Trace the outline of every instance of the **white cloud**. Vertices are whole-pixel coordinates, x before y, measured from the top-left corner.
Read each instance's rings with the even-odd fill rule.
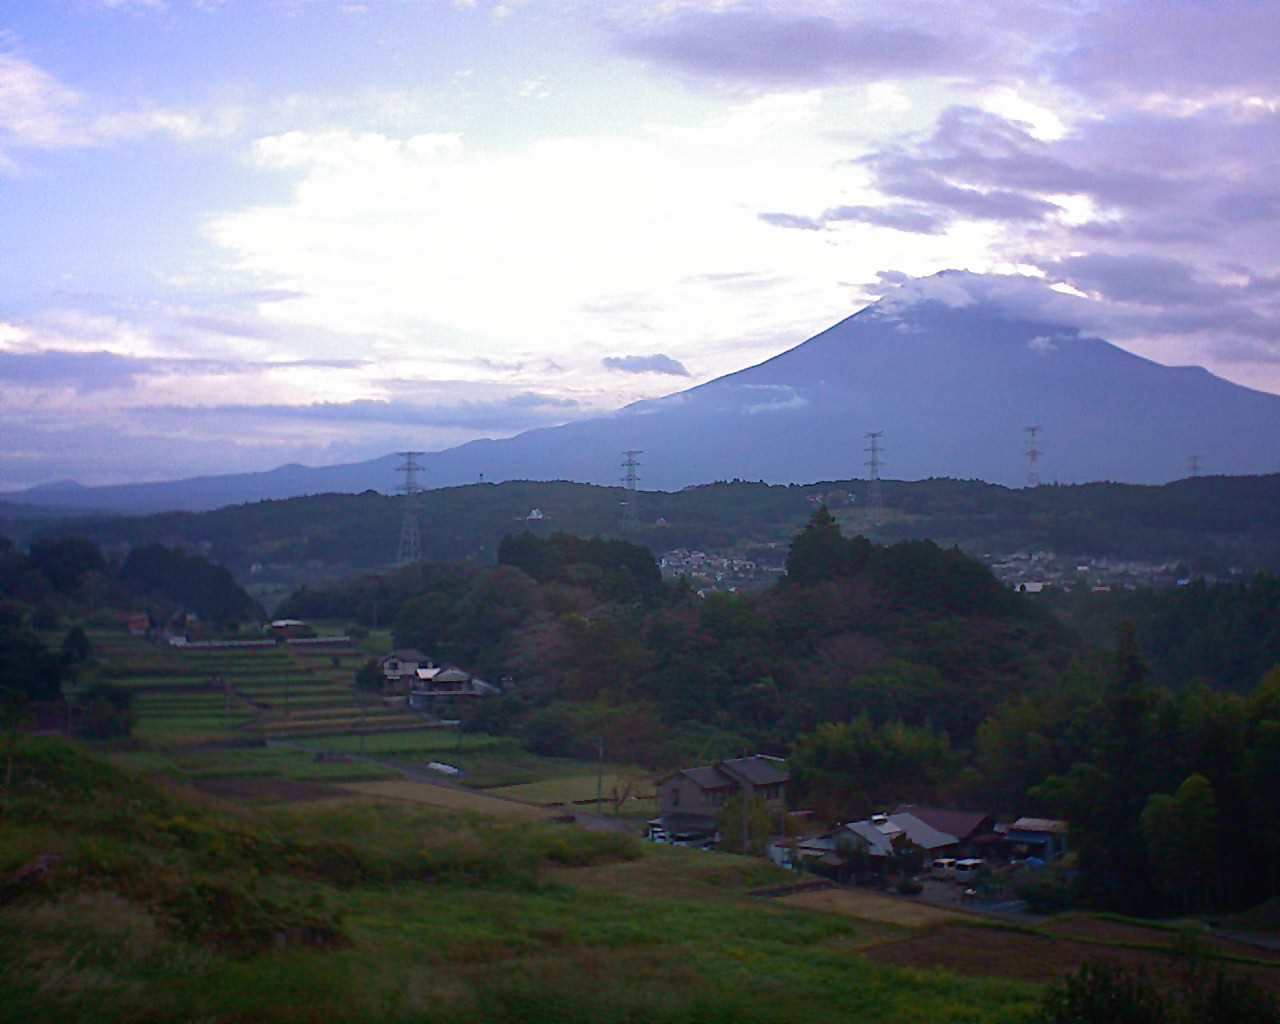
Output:
[[[0,53],[0,163],[14,164],[4,149],[52,149],[101,145],[160,134],[183,142],[233,135],[239,128],[242,116],[240,109],[228,106],[183,110],[156,107],[95,111],[87,98],[46,71],[16,53]]]
[[[12,145],[50,147],[82,144],[86,140],[83,131],[77,125],[72,112],[81,99],[77,93],[40,68],[14,53],[0,53],[0,144],[7,139]]]

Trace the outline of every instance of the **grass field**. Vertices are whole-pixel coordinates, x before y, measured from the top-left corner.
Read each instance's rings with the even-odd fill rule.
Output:
[[[486,789],[488,793],[541,804],[571,804],[584,801],[595,801],[599,789],[603,795],[603,808],[606,813],[615,813],[613,794],[625,794],[629,788],[633,795],[626,799],[617,810],[626,816],[641,815],[651,817],[659,811],[649,772],[637,771],[620,773],[613,770],[605,772],[599,781],[596,774],[576,775],[511,786]]]
[[[20,757],[18,795],[0,838],[0,872],[7,876],[41,850],[67,850],[37,894],[0,909],[0,981],[0,1020],[18,1022],[210,1020],[230,1021],[544,1022],[548,1024],[806,1022],[854,1007],[859,1021],[1026,1022],[1034,1008],[1035,986],[875,967],[859,951],[894,934],[888,926],[776,905],[751,898],[747,891],[772,870],[734,858],[651,850],[621,837],[522,820],[509,823],[383,798],[334,807],[299,804],[284,810],[225,812],[144,786],[79,758],[37,753]],[[616,869],[612,886],[598,873]]]
[[[482,792],[403,780],[345,784],[342,788],[358,796],[416,804],[445,810],[470,812],[507,820],[547,820],[554,815],[550,809],[489,796]]]
[[[909,928],[927,927],[956,920],[962,916],[927,904],[898,899],[861,889],[833,889],[799,893],[781,897],[776,901],[786,905],[837,914]]]
[[[296,1024],[318,1021],[485,1024],[798,1024],[821,1020],[966,1024],[1035,1024],[1042,983],[1094,958],[1165,974],[1182,968],[1166,948],[1135,945],[1135,938],[1165,942],[1173,932],[1079,914],[1054,923],[1070,935],[978,923],[966,914],[911,919],[916,903],[866,893],[824,908],[750,895],[796,879],[759,859],[652,846],[617,835],[471,812],[481,805],[523,806],[480,793],[403,782],[309,788],[351,795],[263,808],[229,804],[239,792],[252,801],[254,779],[205,799],[153,787],[56,741],[23,740],[0,834],[0,878],[52,850],[61,851],[41,882],[0,907],[0,1022],[46,1024],[186,1020]],[[1280,965],[1224,961],[1232,969],[1277,988]],[[168,752],[170,769],[207,764],[200,756]],[[218,753],[234,762],[259,752],[269,760],[286,754],[270,750]],[[456,808],[419,802],[424,795],[457,801]]]

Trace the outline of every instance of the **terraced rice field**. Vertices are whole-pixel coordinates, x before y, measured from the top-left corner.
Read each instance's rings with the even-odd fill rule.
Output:
[[[386,707],[380,700],[352,690],[352,673],[368,654],[351,646],[190,649],[165,647],[123,634],[98,631],[91,636],[99,660],[104,681],[133,690],[138,720],[136,735],[149,743],[172,746],[340,733],[422,729],[424,719],[403,707]]]

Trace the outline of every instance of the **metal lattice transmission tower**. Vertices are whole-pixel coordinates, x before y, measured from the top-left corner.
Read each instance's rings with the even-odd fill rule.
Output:
[[[1190,478],[1198,478],[1200,474],[1200,457],[1193,453],[1188,459],[1188,474]]]
[[[868,486],[867,503],[873,524],[877,525],[881,524],[883,513],[883,498],[880,475],[883,464],[882,458],[884,451],[881,442],[884,435],[884,430],[865,433],[867,444],[865,450],[868,455],[866,465],[868,469]]]
[[[424,453],[420,451],[404,451],[396,454],[404,460],[396,471],[403,474],[403,481],[396,489],[405,496],[403,519],[396,560],[396,566],[404,566],[422,559],[419,517],[422,488],[416,475],[423,469],[415,460]]]
[[[639,521],[637,499],[637,484],[640,478],[638,472],[640,464],[637,457],[642,454],[643,450],[627,450],[623,452],[624,460],[621,464],[624,474],[622,478],[622,484],[626,492],[625,498],[621,503],[622,523],[625,528],[631,528],[637,526]]]
[[[1027,462],[1027,487],[1033,487],[1040,486],[1040,477],[1038,471],[1038,461],[1042,451],[1038,443],[1038,437],[1043,427],[1038,425],[1024,427],[1024,432],[1027,436],[1027,445],[1025,451]]]

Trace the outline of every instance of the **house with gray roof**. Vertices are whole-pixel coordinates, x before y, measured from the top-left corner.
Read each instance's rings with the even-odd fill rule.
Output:
[[[759,754],[676,771],[656,781],[662,815],[654,822],[671,834],[712,836],[717,832],[720,812],[726,802],[744,791],[749,799],[760,798],[770,810],[780,812],[785,809],[785,790],[790,778],[785,759]]]
[[[498,687],[454,665],[442,667],[429,665],[417,668],[409,695],[409,705],[415,709],[435,713],[457,710],[464,703],[475,699],[497,695],[501,692]]]

